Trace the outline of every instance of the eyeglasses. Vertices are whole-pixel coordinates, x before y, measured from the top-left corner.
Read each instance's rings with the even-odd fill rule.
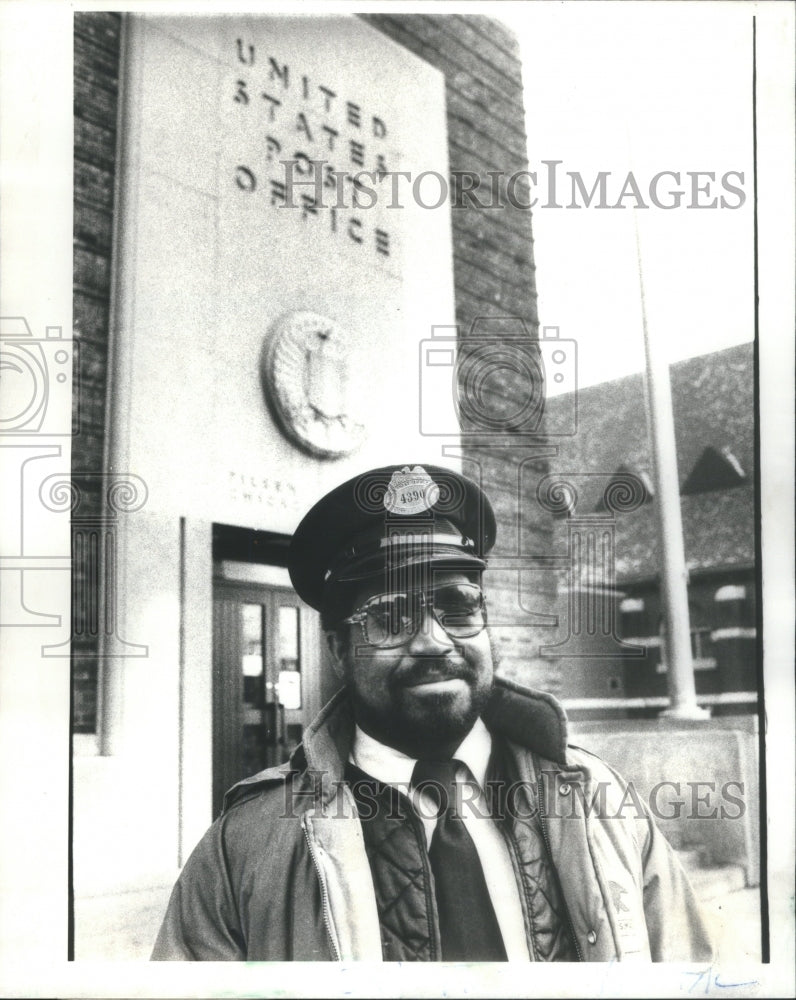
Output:
[[[405,643],[419,631],[426,609],[452,638],[471,638],[481,632],[486,625],[487,617],[485,599],[480,587],[474,584],[451,584],[437,588],[429,593],[419,591],[388,593],[373,596],[349,617],[343,620],[343,624],[360,624],[365,642],[372,646],[383,649],[395,648]]]

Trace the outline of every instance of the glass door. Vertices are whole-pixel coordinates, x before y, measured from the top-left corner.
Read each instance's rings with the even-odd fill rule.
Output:
[[[214,815],[219,812],[224,792],[239,780],[287,760],[302,738],[305,727],[320,708],[322,695],[320,630],[316,613],[302,606],[297,594],[288,588],[216,579],[214,590],[214,691],[213,695],[214,767]]]

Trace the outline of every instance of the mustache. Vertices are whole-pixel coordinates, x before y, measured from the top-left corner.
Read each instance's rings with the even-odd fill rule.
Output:
[[[441,657],[437,655],[413,657],[413,662],[402,668],[398,668],[391,678],[391,683],[395,686],[410,686],[432,678],[436,680],[446,680],[459,678],[470,681],[475,680],[475,671],[465,659],[459,656]]]

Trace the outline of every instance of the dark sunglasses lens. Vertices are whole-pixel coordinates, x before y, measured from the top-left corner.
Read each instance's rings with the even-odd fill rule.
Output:
[[[464,638],[477,634],[485,626],[485,605],[481,589],[477,585],[462,584],[443,587],[436,590],[433,596],[433,604],[436,618],[452,636]]]
[[[367,641],[373,645],[383,647],[403,643],[411,634],[413,616],[409,598],[407,594],[395,594],[391,595],[381,595],[368,602],[365,609],[366,613],[364,623]]]

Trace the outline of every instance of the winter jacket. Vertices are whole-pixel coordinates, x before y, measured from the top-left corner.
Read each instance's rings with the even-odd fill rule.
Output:
[[[354,796],[343,777],[355,727],[350,702],[343,690],[322,710],[289,763],[246,779],[227,793],[222,813],[191,854],[174,888],[152,957],[157,960],[382,960],[382,929],[374,880]],[[513,853],[531,955],[539,959],[573,957],[554,942],[558,917],[581,961],[709,961],[713,955],[709,937],[690,884],[677,858],[632,787],[593,754],[567,745],[565,714],[553,697],[498,679],[483,718],[510,756],[513,776],[538,812],[538,827],[563,900],[562,913],[539,912],[539,895],[533,897],[535,839],[520,825],[513,828]],[[439,938],[431,891],[425,891],[426,906],[411,912],[412,930],[427,942],[421,957],[438,956]]]

